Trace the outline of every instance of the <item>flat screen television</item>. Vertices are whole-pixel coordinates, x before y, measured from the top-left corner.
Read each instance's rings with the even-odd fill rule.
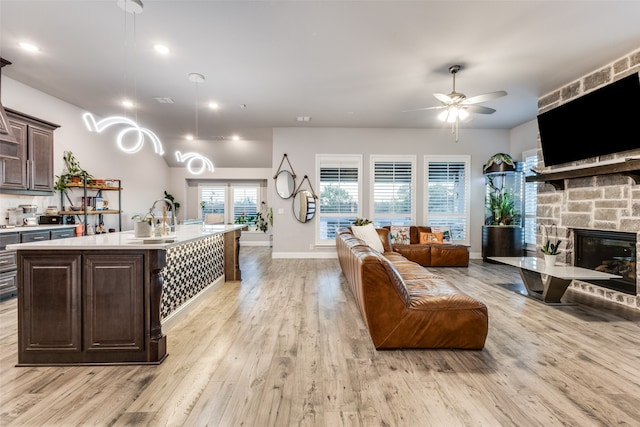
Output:
[[[638,72],[628,76],[543,113],[537,116],[541,145],[545,166],[551,166],[640,148],[640,82]]]

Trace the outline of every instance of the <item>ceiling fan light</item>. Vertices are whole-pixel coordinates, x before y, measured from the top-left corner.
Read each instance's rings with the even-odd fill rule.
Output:
[[[441,121],[446,122],[449,114],[449,110],[448,109],[444,109],[438,116],[438,119]]]
[[[458,116],[460,119],[461,120],[466,120],[469,116],[469,112],[464,109],[459,109],[458,112]]]

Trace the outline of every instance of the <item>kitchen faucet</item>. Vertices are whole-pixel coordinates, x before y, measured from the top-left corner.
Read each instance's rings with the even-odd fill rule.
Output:
[[[166,198],[162,198],[155,200],[153,204],[149,210],[149,214],[155,219],[154,214],[153,216],[153,211],[157,203],[162,201],[163,202],[167,203],[171,206],[172,218],[172,224],[170,228],[170,231],[175,232],[176,230],[176,212],[174,203],[170,200]]]

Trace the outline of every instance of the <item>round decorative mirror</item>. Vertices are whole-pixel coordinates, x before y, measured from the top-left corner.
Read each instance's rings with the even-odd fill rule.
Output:
[[[281,170],[277,175],[275,179],[275,183],[276,191],[279,196],[284,199],[288,199],[293,195],[295,188],[295,179],[291,173],[287,170]]]
[[[314,217],[316,206],[316,199],[310,191],[305,190],[301,190],[296,193],[293,198],[293,212],[296,219],[301,222],[305,223],[309,221]]]

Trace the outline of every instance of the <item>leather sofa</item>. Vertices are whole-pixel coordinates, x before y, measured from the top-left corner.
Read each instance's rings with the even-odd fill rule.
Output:
[[[376,349],[422,348],[427,349],[436,349],[440,348],[482,350],[488,331],[488,313],[485,304],[467,295],[445,278],[432,272],[391,249],[388,229],[376,229],[384,246],[384,253],[380,253],[352,234],[350,228],[340,228],[336,235],[336,248],[340,265],[357,303]]]
[[[410,244],[392,244],[392,249],[406,257],[406,258],[423,266],[452,267],[468,267],[469,259],[469,247],[465,245],[452,243],[436,243],[420,244],[420,232],[431,232],[431,228],[426,226],[410,226],[409,234],[410,240]],[[384,226],[385,229],[390,230],[390,226]]]

